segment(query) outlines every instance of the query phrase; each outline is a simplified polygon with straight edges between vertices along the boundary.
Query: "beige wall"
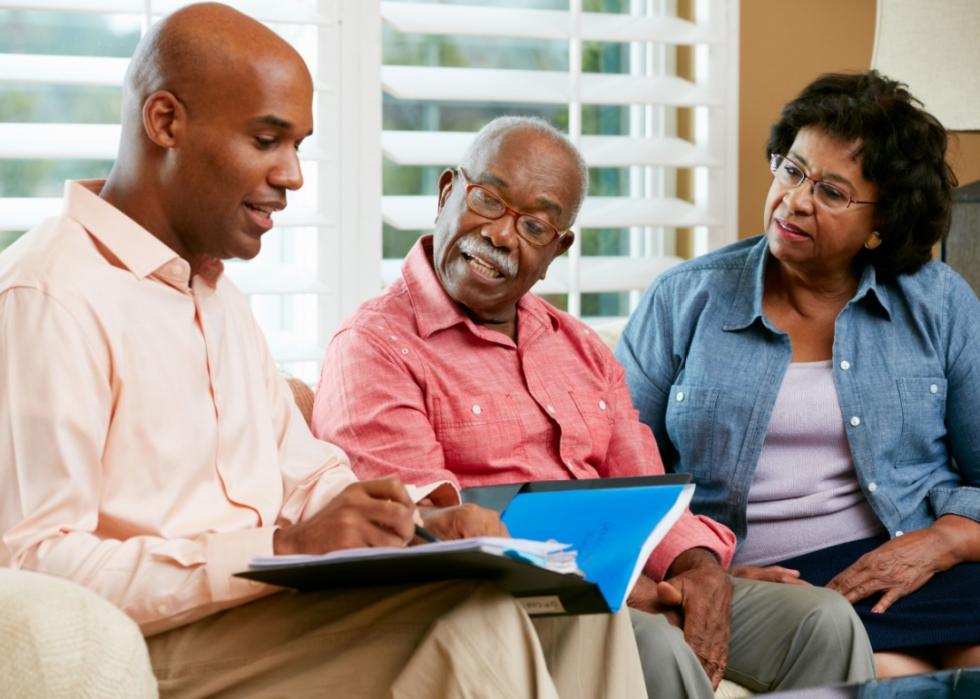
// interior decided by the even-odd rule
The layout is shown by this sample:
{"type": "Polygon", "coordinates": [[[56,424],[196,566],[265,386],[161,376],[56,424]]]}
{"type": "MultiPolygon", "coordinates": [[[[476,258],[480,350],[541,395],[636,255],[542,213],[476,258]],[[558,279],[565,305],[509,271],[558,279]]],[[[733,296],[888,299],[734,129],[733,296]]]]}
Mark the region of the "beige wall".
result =
{"type": "MultiPolygon", "coordinates": [[[[740,65],[739,148],[739,231],[741,238],[761,233],[763,203],[769,180],[764,151],[769,129],[784,104],[795,96],[809,81],[824,72],[868,69],[870,65],[875,27],[875,0],[742,0],[740,23],[741,60],[740,65]]],[[[950,150],[950,161],[962,184],[980,179],[980,133],[954,135],[950,150]]]]}

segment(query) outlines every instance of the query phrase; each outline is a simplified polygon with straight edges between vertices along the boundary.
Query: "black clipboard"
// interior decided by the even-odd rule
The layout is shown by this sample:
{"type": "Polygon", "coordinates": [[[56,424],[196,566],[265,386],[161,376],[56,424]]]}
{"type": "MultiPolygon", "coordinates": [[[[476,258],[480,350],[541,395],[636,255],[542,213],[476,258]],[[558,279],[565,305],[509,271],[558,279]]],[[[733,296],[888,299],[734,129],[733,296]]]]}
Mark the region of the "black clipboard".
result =
{"type": "Polygon", "coordinates": [[[577,575],[554,572],[523,561],[483,551],[429,552],[422,551],[415,555],[387,555],[351,560],[302,562],[282,567],[250,570],[235,574],[236,576],[274,585],[308,591],[392,585],[409,585],[455,579],[482,580],[494,583],[514,595],[531,616],[545,616],[576,614],[609,613],[609,608],[598,586],[577,575]]]}
{"type": "Polygon", "coordinates": [[[628,477],[540,481],[465,488],[461,490],[461,499],[463,503],[473,503],[502,514],[515,497],[522,493],[549,492],[571,490],[635,487],[661,485],[685,485],[692,479],[689,473],[628,477]]]}
{"type": "MultiPolygon", "coordinates": [[[[309,561],[273,568],[254,569],[234,574],[240,577],[265,583],[307,591],[376,586],[420,584],[445,580],[466,579],[490,581],[514,595],[529,614],[536,616],[571,614],[610,613],[610,609],[598,585],[577,575],[554,572],[524,561],[482,551],[422,551],[410,555],[382,555],[352,560],[309,561]]],[[[665,485],[684,485],[690,481],[690,474],[667,474],[663,475],[616,478],[544,481],[466,488],[461,491],[463,503],[473,503],[503,513],[514,498],[523,493],[665,485]]]]}

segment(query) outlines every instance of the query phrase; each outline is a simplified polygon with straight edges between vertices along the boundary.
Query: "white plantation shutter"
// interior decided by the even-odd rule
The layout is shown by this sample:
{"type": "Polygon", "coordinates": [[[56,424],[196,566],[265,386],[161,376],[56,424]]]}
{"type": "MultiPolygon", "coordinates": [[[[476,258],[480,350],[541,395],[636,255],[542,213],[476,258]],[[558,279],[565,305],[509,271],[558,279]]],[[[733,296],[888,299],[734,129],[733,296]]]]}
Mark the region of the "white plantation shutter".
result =
{"type": "MultiPolygon", "coordinates": [[[[274,217],[277,225],[265,237],[259,258],[249,262],[231,261],[227,271],[247,295],[280,365],[313,383],[327,342],[339,322],[364,298],[380,289],[377,276],[381,240],[356,231],[379,230],[380,162],[380,113],[377,105],[379,38],[372,43],[364,38],[378,33],[378,11],[374,3],[351,0],[279,0],[275,2],[234,0],[230,4],[264,22],[293,44],[305,58],[315,79],[315,134],[300,150],[305,183],[302,190],[288,195],[288,209],[274,217]],[[366,70],[371,90],[361,90],[366,70]]],[[[0,0],[0,102],[74,94],[80,104],[118,99],[129,56],[139,36],[152,21],[188,3],[165,0],[0,0]],[[17,28],[34,33],[30,53],[14,50],[17,28]],[[107,37],[124,34],[128,44],[114,47],[115,55],[98,55],[107,37]],[[63,37],[77,24],[80,43],[65,47],[63,37]],[[72,47],[90,55],[72,55],[72,47]]],[[[31,191],[16,191],[16,173],[31,166],[65,173],[67,177],[103,177],[116,154],[119,135],[118,112],[102,110],[102,124],[79,120],[72,111],[38,114],[37,120],[13,120],[0,108],[0,243],[9,243],[19,233],[60,210],[61,181],[53,174],[31,191]]]]}
{"type": "MultiPolygon", "coordinates": [[[[567,133],[580,147],[590,168],[616,169],[622,173],[620,191],[588,196],[576,224],[578,240],[567,256],[557,259],[536,292],[563,295],[572,314],[583,315],[583,294],[619,292],[630,301],[600,315],[626,315],[655,276],[679,261],[676,230],[694,229],[696,254],[736,240],[737,90],[737,2],[702,0],[694,3],[696,20],[676,17],[677,3],[664,0],[585,3],[609,11],[586,12],[582,0],[539,2],[512,1],[463,4],[381,1],[381,16],[389,32],[396,34],[479,38],[485,53],[495,40],[505,47],[516,41],[562,42],[567,64],[564,70],[514,69],[475,64],[470,66],[385,64],[382,68],[382,89],[390,102],[408,101],[436,113],[435,123],[416,130],[388,129],[381,135],[384,157],[401,168],[456,165],[475,131],[440,130],[439,111],[479,102],[489,117],[510,112],[534,113],[537,107],[566,110],[567,133]],[[616,73],[583,71],[583,46],[593,43],[620,44],[627,68],[616,73]],[[583,112],[596,106],[618,107],[622,126],[617,133],[583,133],[583,112]],[[677,77],[674,46],[694,46],[695,81],[677,77]],[[687,140],[677,137],[676,108],[694,108],[695,138],[687,140]],[[693,202],[676,197],[676,172],[685,168],[694,171],[693,202]],[[600,254],[582,254],[586,237],[621,241],[600,254]]],[[[431,226],[436,207],[434,192],[392,193],[386,188],[382,208],[385,224],[397,231],[424,231],[431,226]]],[[[399,276],[400,259],[393,255],[382,263],[386,283],[399,276]]]]}
{"type": "MultiPolygon", "coordinates": [[[[476,129],[495,115],[509,113],[539,113],[564,128],[583,151],[595,183],[577,222],[578,240],[569,254],[557,260],[537,291],[580,316],[625,316],[654,276],[679,261],[678,230],[693,231],[694,243],[685,252],[701,253],[735,239],[738,0],[690,0],[696,20],[677,18],[677,0],[454,0],[442,4],[369,0],[240,0],[229,3],[267,24],[293,44],[306,59],[315,80],[315,135],[300,149],[305,185],[290,197],[255,261],[228,263],[229,273],[247,294],[279,363],[311,383],[316,381],[324,348],[342,319],[399,274],[401,258],[416,236],[430,229],[436,210],[435,181],[441,168],[456,164],[476,129]],[[676,46],[693,46],[695,80],[678,77],[676,46]],[[678,109],[694,110],[694,134],[680,138],[678,109]],[[679,172],[692,172],[693,189],[684,199],[677,195],[679,172]],[[616,57],[617,66],[588,64],[608,54],[616,57]]],[[[187,2],[170,0],[0,0],[0,248],[59,208],[63,178],[104,177],[115,155],[119,131],[118,101],[125,68],[142,29],[187,2]]]]}

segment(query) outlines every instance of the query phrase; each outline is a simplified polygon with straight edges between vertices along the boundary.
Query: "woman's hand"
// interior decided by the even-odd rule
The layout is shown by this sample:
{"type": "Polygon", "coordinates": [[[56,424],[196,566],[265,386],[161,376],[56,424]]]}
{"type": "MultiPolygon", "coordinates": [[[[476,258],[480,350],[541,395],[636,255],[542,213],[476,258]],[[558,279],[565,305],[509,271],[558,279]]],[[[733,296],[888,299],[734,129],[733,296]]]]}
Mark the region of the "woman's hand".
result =
{"type": "Polygon", "coordinates": [[[732,576],[755,580],[806,586],[811,584],[800,578],[799,570],[790,569],[780,566],[771,566],[761,567],[745,565],[738,565],[732,567],[729,572],[732,576]]]}
{"type": "Polygon", "coordinates": [[[872,610],[875,614],[884,612],[897,600],[917,590],[937,573],[948,569],[965,560],[972,560],[971,552],[977,547],[974,542],[980,533],[980,523],[954,515],[947,515],[940,518],[927,529],[915,531],[893,539],[864,555],[828,583],[827,587],[839,592],[853,603],[880,591],[884,594],[872,610]]]}

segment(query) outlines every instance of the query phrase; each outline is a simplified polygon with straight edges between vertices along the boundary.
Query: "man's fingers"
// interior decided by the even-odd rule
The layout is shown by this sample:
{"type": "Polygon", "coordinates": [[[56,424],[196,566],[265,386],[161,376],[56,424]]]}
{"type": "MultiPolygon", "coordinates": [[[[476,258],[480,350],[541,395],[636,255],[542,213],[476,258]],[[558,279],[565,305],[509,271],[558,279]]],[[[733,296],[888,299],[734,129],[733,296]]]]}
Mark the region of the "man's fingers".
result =
{"type": "Polygon", "coordinates": [[[347,486],[350,488],[358,487],[358,489],[372,498],[380,500],[389,500],[414,509],[415,505],[401,481],[394,478],[381,479],[364,481],[347,486]]]}
{"type": "Polygon", "coordinates": [[[725,665],[705,658],[699,657],[702,666],[711,683],[713,689],[717,690],[720,683],[724,676],[725,665]]]}
{"type": "Polygon", "coordinates": [[[389,531],[401,538],[401,543],[405,544],[413,538],[415,530],[415,523],[413,515],[415,511],[414,507],[408,508],[401,503],[390,501],[376,501],[364,507],[364,516],[377,527],[389,531]]]}
{"type": "Polygon", "coordinates": [[[657,597],[659,604],[667,606],[680,606],[683,602],[683,598],[682,591],[677,587],[669,582],[663,581],[657,583],[657,597]]]}
{"type": "Polygon", "coordinates": [[[501,522],[498,514],[494,511],[471,504],[465,504],[446,508],[428,509],[423,511],[426,527],[442,538],[449,540],[469,537],[484,536],[500,536],[509,537],[509,533],[501,522]]]}

